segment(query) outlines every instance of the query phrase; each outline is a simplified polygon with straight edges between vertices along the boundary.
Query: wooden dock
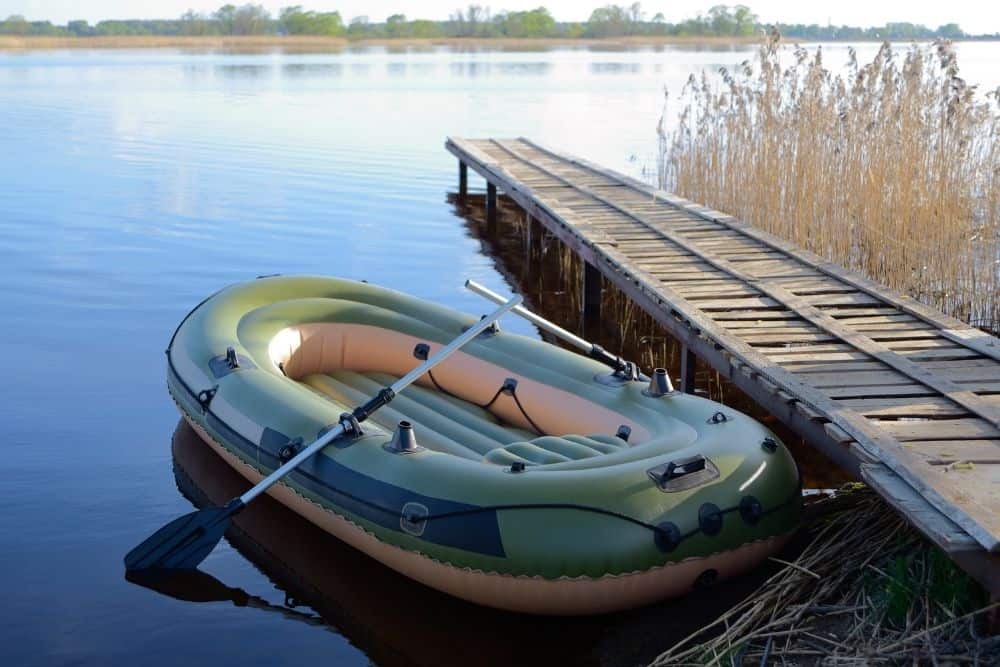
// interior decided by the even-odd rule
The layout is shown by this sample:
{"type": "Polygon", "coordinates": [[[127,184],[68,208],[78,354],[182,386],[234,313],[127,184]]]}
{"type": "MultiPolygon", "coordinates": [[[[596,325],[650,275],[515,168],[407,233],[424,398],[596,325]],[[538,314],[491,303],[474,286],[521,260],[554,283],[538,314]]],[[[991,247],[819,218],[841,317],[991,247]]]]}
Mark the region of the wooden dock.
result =
{"type": "Polygon", "coordinates": [[[1000,596],[1000,340],[736,219],[576,157],[565,155],[523,138],[514,140],[449,138],[445,147],[459,159],[459,196],[466,194],[468,167],[487,181],[487,225],[496,230],[498,188],[586,261],[583,307],[593,316],[600,308],[601,275],[619,288],[685,345],[682,387],[693,388],[693,355],[697,355],[840,465],[874,488],[995,596],[1000,596]]]}

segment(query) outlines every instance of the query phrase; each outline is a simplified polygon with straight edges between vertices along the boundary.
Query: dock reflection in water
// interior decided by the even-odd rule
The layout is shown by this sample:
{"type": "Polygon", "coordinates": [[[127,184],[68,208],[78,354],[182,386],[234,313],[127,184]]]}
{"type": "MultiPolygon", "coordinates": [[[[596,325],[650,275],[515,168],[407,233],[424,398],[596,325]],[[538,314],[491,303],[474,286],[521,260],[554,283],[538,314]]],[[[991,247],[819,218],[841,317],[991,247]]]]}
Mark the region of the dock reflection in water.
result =
{"type": "MultiPolygon", "coordinates": [[[[454,599],[406,578],[324,532],[269,497],[261,497],[238,516],[225,538],[285,595],[285,607],[225,584],[204,571],[129,579],[133,582],[182,601],[245,606],[247,614],[271,613],[343,635],[377,665],[506,665],[517,664],[630,665],[645,662],[750,593],[774,568],[767,566],[714,590],[628,612],[596,617],[572,618],[536,617],[492,610],[454,599]]],[[[222,503],[244,491],[250,485],[211,450],[183,420],[174,431],[172,446],[175,476],[179,489],[196,507],[222,503]]]]}

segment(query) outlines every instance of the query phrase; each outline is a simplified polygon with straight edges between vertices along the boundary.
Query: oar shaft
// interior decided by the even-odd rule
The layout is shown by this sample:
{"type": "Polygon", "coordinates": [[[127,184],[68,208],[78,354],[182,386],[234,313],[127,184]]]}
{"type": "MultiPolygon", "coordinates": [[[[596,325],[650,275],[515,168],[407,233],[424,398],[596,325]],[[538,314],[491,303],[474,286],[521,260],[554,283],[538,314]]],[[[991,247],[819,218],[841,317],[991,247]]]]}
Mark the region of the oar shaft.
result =
{"type": "MultiPolygon", "coordinates": [[[[637,366],[609,352],[599,345],[592,343],[553,323],[533,313],[521,305],[512,310],[517,314],[543,330],[564,340],[583,352],[593,359],[613,369],[615,374],[628,379],[649,379],[642,375],[637,366]]],[[[466,280],[466,288],[496,303],[504,303],[505,299],[500,295],[483,286],[471,280],[466,280]]]]}
{"type": "Polygon", "coordinates": [[[248,503],[271,487],[289,472],[332,441],[345,433],[345,426],[339,423],[329,431],[309,445],[239,497],[239,501],[244,505],[248,503]]]}
{"type": "MultiPolygon", "coordinates": [[[[522,306],[516,306],[512,311],[541,329],[564,340],[585,353],[589,353],[593,347],[591,343],[567,330],[539,316],[522,306]]],[[[467,280],[465,284],[467,289],[497,304],[502,304],[507,301],[503,296],[472,280],[467,280]]]]}
{"type": "MultiPolygon", "coordinates": [[[[407,387],[485,330],[506,313],[518,307],[523,299],[520,295],[516,295],[508,301],[501,299],[502,306],[489,315],[480,320],[420,365],[383,390],[369,402],[353,412],[360,423],[372,412],[392,400],[394,396],[407,387]]],[[[346,425],[340,421],[336,426],[320,437],[239,497],[239,501],[245,505],[272,486],[293,469],[331,442],[345,433],[346,425]]]]}

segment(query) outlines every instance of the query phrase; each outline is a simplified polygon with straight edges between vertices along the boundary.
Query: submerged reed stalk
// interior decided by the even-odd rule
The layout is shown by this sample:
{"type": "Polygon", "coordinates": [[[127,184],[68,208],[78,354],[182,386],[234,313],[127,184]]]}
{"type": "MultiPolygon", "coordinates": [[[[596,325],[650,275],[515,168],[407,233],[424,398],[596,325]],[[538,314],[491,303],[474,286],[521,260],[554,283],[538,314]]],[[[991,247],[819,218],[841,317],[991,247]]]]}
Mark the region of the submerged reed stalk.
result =
{"type": "Polygon", "coordinates": [[[718,86],[705,75],[691,78],[680,96],[680,112],[674,129],[661,120],[659,178],[663,188],[731,214],[921,300],[967,322],[996,332],[1000,326],[1000,88],[981,96],[958,75],[957,59],[949,42],[940,41],[929,47],[911,46],[901,58],[885,43],[871,63],[860,67],[853,49],[844,75],[827,70],[819,47],[814,54],[796,46],[790,66],[782,66],[779,37],[775,33],[760,48],[756,63],[744,62],[735,73],[722,69],[718,86]]]}

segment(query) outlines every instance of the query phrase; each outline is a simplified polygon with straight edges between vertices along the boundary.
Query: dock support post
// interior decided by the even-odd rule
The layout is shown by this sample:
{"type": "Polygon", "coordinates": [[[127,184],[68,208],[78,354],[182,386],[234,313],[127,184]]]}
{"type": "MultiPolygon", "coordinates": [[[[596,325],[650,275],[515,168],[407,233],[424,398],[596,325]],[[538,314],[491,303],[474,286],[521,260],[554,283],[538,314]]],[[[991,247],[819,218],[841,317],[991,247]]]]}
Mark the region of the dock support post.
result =
{"type": "Polygon", "coordinates": [[[599,327],[601,318],[602,277],[600,271],[588,263],[584,261],[583,310],[584,329],[588,332],[596,333],[599,327]]]}
{"type": "Polygon", "coordinates": [[[487,232],[490,237],[495,237],[497,230],[497,193],[496,186],[492,183],[487,182],[486,212],[487,232]]]}
{"type": "Polygon", "coordinates": [[[695,394],[695,375],[696,355],[684,344],[681,353],[681,392],[691,394],[695,394]]]}
{"type": "Polygon", "coordinates": [[[463,161],[459,160],[459,182],[458,191],[459,199],[463,201],[466,200],[468,188],[468,169],[467,164],[463,161]]]}
{"type": "Polygon", "coordinates": [[[534,222],[533,217],[529,214],[525,212],[525,257],[527,262],[530,263],[532,257],[533,243],[534,222]]]}

